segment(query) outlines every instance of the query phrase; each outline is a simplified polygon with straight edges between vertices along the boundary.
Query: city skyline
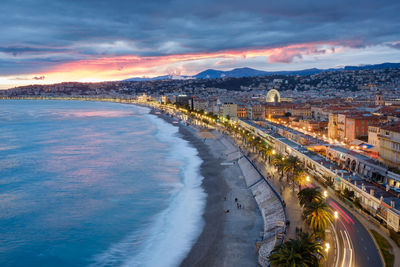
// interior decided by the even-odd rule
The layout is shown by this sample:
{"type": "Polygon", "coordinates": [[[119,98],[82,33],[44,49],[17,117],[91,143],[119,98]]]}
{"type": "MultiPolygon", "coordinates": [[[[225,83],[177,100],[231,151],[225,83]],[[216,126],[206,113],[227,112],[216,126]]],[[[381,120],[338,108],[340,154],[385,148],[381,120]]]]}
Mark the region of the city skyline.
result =
{"type": "Polygon", "coordinates": [[[94,82],[112,80],[120,80],[132,77],[151,77],[168,74],[191,75],[209,68],[225,70],[240,67],[248,67],[269,71],[314,68],[333,68],[348,65],[374,64],[400,61],[400,34],[398,30],[400,23],[396,16],[400,8],[400,4],[395,1],[378,2],[374,1],[336,1],[332,3],[286,1],[279,3],[267,3],[260,1],[251,1],[244,4],[239,1],[228,1],[192,3],[177,1],[127,2],[109,3],[105,1],[87,1],[83,3],[62,1],[51,2],[45,0],[32,2],[24,0],[20,1],[5,1],[0,8],[2,14],[0,30],[5,34],[0,36],[0,89],[33,83],[44,84],[68,81],[94,82]],[[343,7],[356,6],[357,10],[343,7]]]}

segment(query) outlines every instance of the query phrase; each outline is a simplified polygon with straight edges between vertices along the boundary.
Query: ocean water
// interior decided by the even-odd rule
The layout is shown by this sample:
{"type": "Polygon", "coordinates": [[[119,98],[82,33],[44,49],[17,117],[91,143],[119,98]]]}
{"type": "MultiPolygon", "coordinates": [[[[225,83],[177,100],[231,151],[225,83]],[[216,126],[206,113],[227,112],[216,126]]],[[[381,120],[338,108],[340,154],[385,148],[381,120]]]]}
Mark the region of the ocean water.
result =
{"type": "Polygon", "coordinates": [[[177,266],[184,259],[203,228],[202,214],[205,204],[205,194],[201,186],[202,178],[199,173],[200,160],[195,149],[177,135],[177,128],[150,114],[148,109],[131,105],[97,102],[57,101],[0,100],[0,266],[177,266]]]}

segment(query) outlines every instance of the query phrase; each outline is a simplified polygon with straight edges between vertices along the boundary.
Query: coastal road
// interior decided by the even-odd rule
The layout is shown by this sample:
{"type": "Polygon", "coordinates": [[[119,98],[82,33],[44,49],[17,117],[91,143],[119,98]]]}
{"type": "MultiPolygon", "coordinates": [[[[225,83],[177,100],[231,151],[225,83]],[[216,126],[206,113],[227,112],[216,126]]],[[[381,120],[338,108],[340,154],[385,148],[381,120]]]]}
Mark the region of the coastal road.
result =
{"type": "Polygon", "coordinates": [[[331,197],[327,197],[327,203],[333,210],[338,212],[339,218],[334,223],[339,243],[339,262],[334,266],[345,267],[379,267],[384,266],[375,243],[367,230],[350,212],[331,197]]]}
{"type": "MultiPolygon", "coordinates": [[[[327,266],[348,267],[383,267],[384,265],[382,261],[377,248],[368,231],[359,221],[355,216],[344,207],[336,201],[333,197],[328,195],[326,199],[328,205],[333,211],[337,211],[339,216],[334,223],[335,230],[338,237],[338,250],[334,249],[336,247],[335,242],[331,237],[329,241],[330,245],[329,253],[335,253],[334,255],[330,254],[328,256],[327,266]],[[337,261],[335,260],[337,255],[336,253],[340,253],[337,261]]],[[[300,209],[297,198],[296,193],[284,186],[284,190],[280,190],[283,198],[286,201],[289,219],[292,219],[290,228],[297,226],[301,227],[302,222],[300,209]],[[295,208],[295,210],[290,209],[292,204],[295,208]]],[[[253,158],[261,171],[266,175],[274,172],[273,168],[264,163],[266,162],[254,153],[253,158]]],[[[276,189],[282,188],[278,179],[269,180],[276,189]]],[[[312,180],[311,182],[312,186],[318,186],[316,182],[312,180]]],[[[236,140],[240,145],[242,140],[236,140]]],[[[333,237],[334,231],[331,236],[333,237]]]]}
{"type": "MultiPolygon", "coordinates": [[[[382,267],[384,266],[377,248],[368,231],[359,221],[355,216],[344,207],[336,201],[333,197],[328,195],[326,202],[331,209],[338,212],[338,218],[334,223],[335,230],[329,236],[330,248],[326,266],[343,267],[382,267]],[[338,245],[333,238],[335,231],[338,238],[338,245]],[[337,253],[340,255],[337,261],[337,253]],[[335,247],[339,247],[338,251],[335,247]]],[[[281,193],[287,204],[288,216],[291,221],[290,229],[296,226],[302,227],[302,221],[300,209],[295,191],[293,191],[288,187],[285,188],[281,193]]],[[[266,174],[266,172],[273,172],[273,169],[269,168],[259,157],[255,157],[258,162],[258,167],[266,174]]],[[[280,187],[278,178],[270,181],[277,189],[280,187]]],[[[316,182],[312,180],[312,186],[318,186],[316,182]]]]}

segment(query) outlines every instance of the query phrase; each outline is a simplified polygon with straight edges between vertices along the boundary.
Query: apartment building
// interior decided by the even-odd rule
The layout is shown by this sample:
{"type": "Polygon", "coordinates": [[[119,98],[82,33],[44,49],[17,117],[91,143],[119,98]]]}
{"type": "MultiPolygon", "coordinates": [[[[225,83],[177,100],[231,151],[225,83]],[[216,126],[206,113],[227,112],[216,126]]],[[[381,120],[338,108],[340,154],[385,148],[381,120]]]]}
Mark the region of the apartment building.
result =
{"type": "Polygon", "coordinates": [[[238,108],[237,104],[229,102],[226,102],[222,104],[219,109],[219,115],[224,117],[235,118],[237,117],[237,112],[238,108]]]}
{"type": "Polygon", "coordinates": [[[264,120],[265,118],[265,107],[262,105],[251,105],[253,106],[249,106],[247,110],[247,117],[252,120],[264,120]]]}
{"type": "Polygon", "coordinates": [[[242,106],[238,106],[237,111],[237,117],[240,118],[247,118],[247,116],[246,107],[242,106]]]}
{"type": "Polygon", "coordinates": [[[400,167],[400,122],[380,127],[380,132],[378,136],[380,145],[379,154],[380,160],[386,164],[386,165],[398,168],[400,167]]]}
{"type": "Polygon", "coordinates": [[[361,139],[365,138],[365,140],[368,136],[368,126],[373,125],[379,122],[379,118],[370,114],[366,114],[362,115],[354,115],[346,116],[345,123],[345,139],[348,143],[356,139],[361,139]]]}
{"type": "Polygon", "coordinates": [[[378,125],[372,125],[368,126],[368,143],[373,146],[379,151],[379,139],[378,137],[380,133],[380,126],[378,125]]]}

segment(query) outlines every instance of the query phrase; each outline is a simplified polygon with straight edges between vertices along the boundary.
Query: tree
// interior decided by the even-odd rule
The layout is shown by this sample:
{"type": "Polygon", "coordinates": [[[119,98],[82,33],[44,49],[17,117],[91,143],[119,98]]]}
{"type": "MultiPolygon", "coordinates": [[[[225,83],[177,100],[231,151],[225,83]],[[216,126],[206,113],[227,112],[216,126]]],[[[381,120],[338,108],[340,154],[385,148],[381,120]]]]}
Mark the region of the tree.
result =
{"type": "Polygon", "coordinates": [[[281,175],[280,179],[284,178],[283,177],[286,164],[285,160],[282,154],[277,154],[272,161],[272,163],[277,169],[281,174],[281,175]]]}
{"type": "Polygon", "coordinates": [[[328,227],[330,219],[332,221],[333,221],[333,217],[331,213],[332,211],[327,205],[325,201],[313,201],[306,205],[304,210],[303,213],[306,221],[314,231],[314,232],[319,234],[322,236],[324,236],[325,229],[328,227]]]}
{"type": "Polygon", "coordinates": [[[289,155],[286,159],[285,164],[285,168],[284,172],[293,174],[297,168],[300,168],[300,166],[298,157],[291,155],[289,155]]]}
{"type": "Polygon", "coordinates": [[[314,188],[308,187],[298,192],[297,197],[298,195],[299,201],[301,206],[304,207],[308,205],[313,201],[321,201],[323,198],[322,194],[319,190],[319,188],[314,188]]]}
{"type": "Polygon", "coordinates": [[[294,191],[295,186],[296,182],[299,186],[299,191],[301,186],[301,185],[305,185],[307,183],[306,178],[306,173],[302,167],[300,166],[296,166],[292,171],[290,178],[292,181],[292,186],[294,191]]]}
{"type": "Polygon", "coordinates": [[[267,157],[268,163],[271,163],[271,158],[273,155],[274,150],[271,146],[267,145],[266,146],[265,144],[264,153],[267,157]]]}
{"type": "Polygon", "coordinates": [[[307,233],[300,233],[296,239],[292,239],[282,244],[277,246],[272,250],[270,255],[268,259],[271,266],[288,267],[295,267],[300,266],[304,267],[309,266],[322,266],[320,259],[326,259],[322,251],[323,249],[321,241],[317,241],[314,236],[307,233]]]}
{"type": "Polygon", "coordinates": [[[345,197],[349,199],[353,199],[354,197],[354,191],[348,190],[350,189],[345,188],[343,192],[344,197],[345,197]]]}

